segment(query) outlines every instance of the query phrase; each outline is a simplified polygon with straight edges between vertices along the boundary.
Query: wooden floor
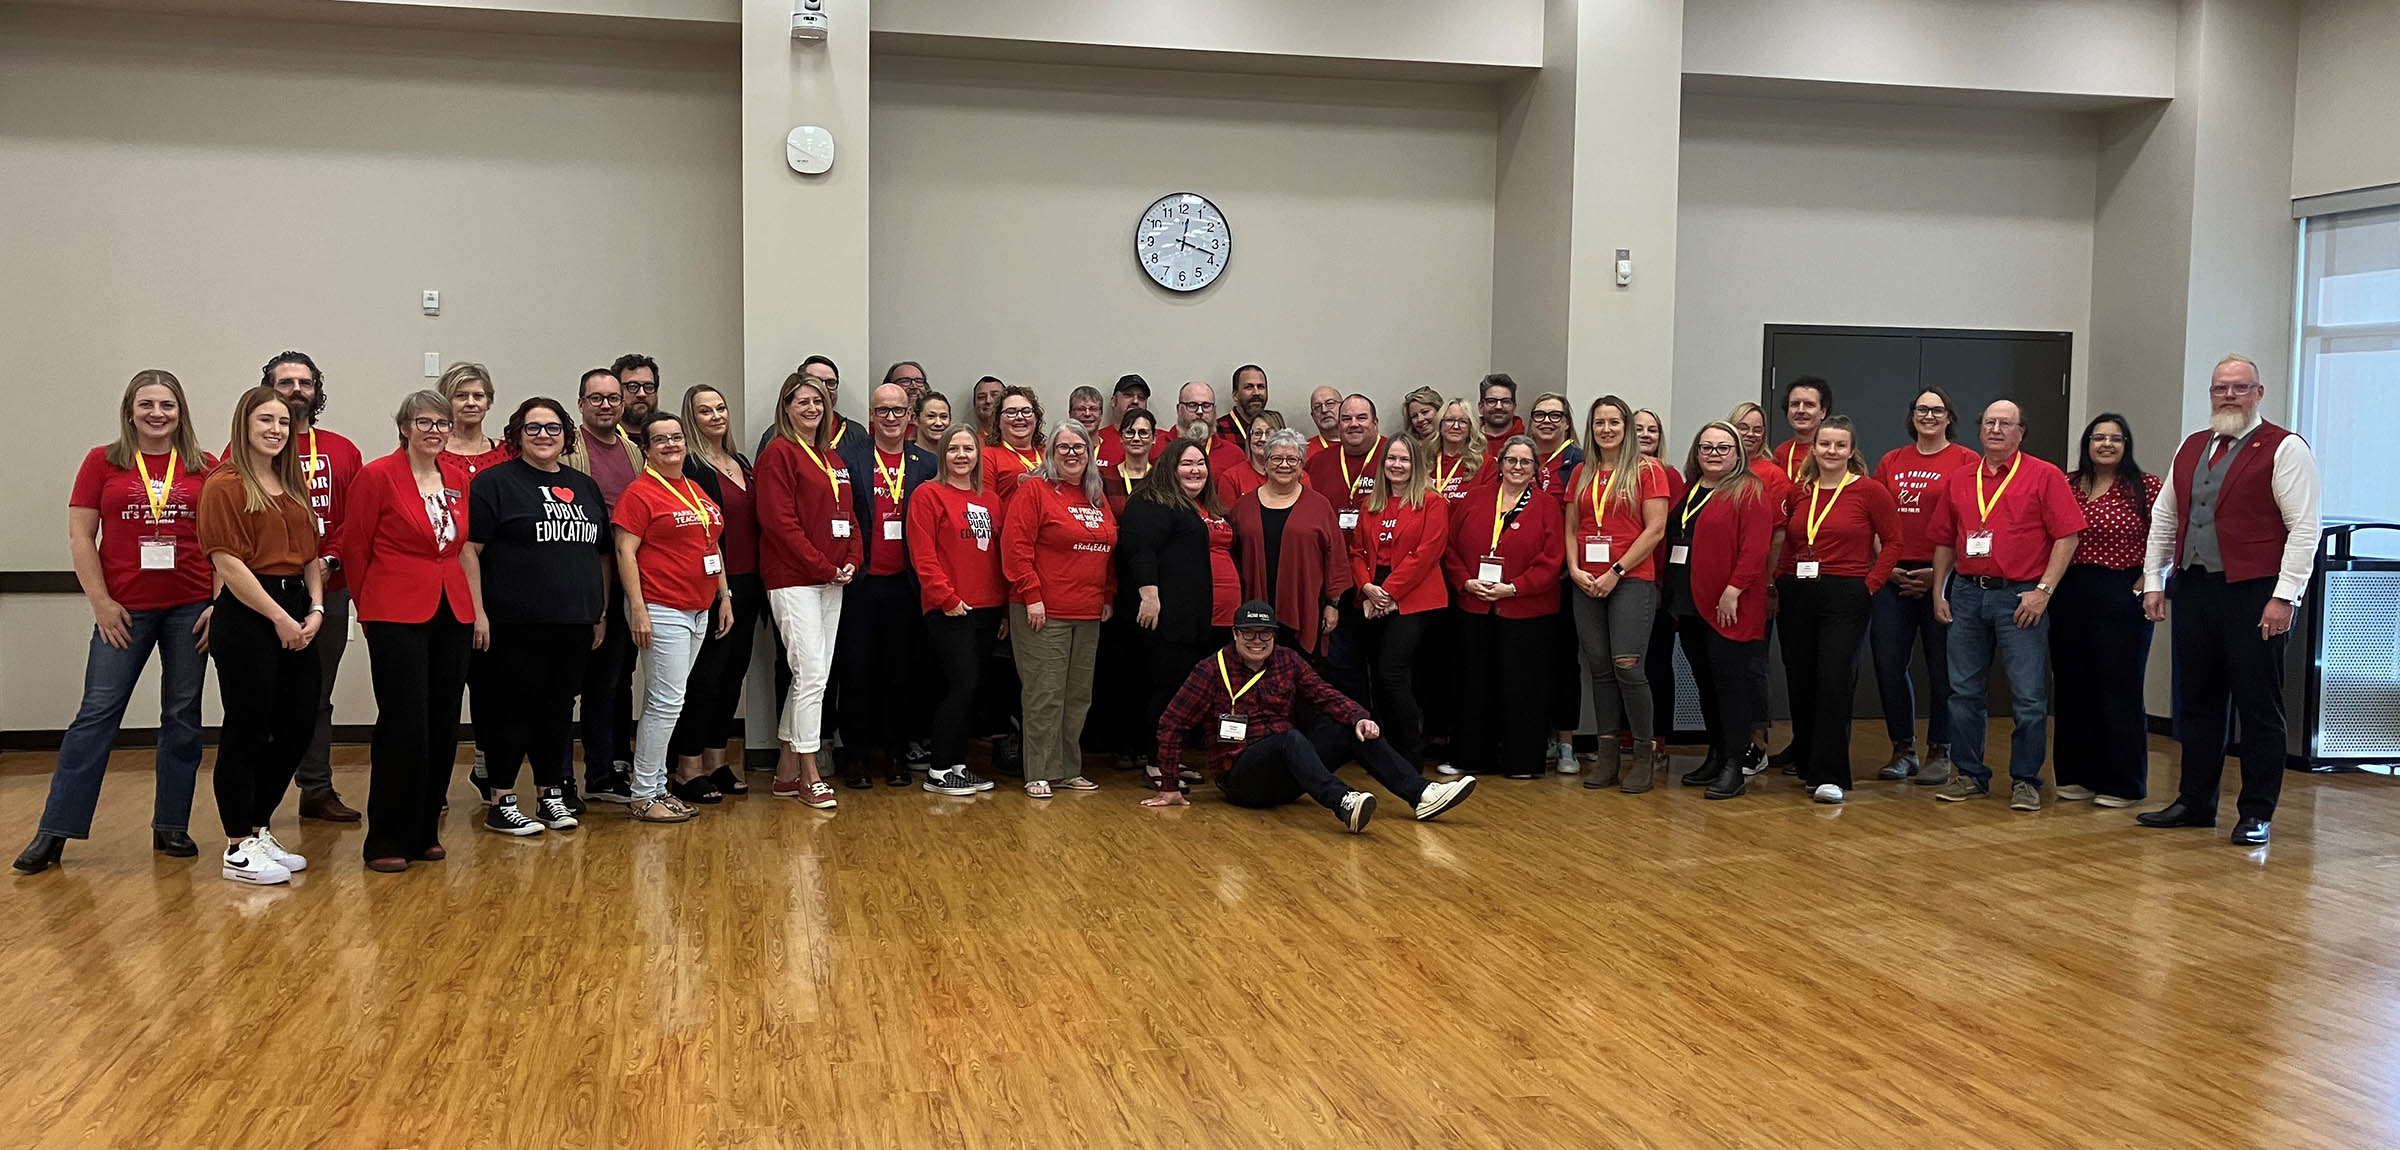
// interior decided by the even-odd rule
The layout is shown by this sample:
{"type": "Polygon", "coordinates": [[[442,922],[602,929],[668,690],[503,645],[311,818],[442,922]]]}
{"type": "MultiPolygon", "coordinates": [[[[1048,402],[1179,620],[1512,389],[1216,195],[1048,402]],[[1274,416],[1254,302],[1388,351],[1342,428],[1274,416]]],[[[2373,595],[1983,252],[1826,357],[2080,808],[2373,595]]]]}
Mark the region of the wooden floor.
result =
{"type": "MultiPolygon", "coordinates": [[[[1642,797],[1583,791],[1575,778],[1486,782],[1472,801],[1434,825],[1408,822],[1395,800],[1361,837],[1312,805],[1255,814],[1206,796],[1183,811],[1145,811],[1130,777],[1038,805],[1011,787],[970,801],[881,788],[823,814],[756,793],[682,826],[635,826],[604,806],[582,831],[519,841],[483,832],[463,772],[446,826],[450,860],[383,877],[359,866],[360,831],[286,822],[312,867],[287,889],[248,889],[147,850],[148,778],[124,755],[93,842],[71,844],[64,869],[0,881],[2,1145],[33,1147],[613,1147],[1886,1146],[2395,1147],[2400,1133],[2400,787],[2382,777],[2290,777],[2272,848],[2243,851],[2218,832],[2136,830],[2129,813],[2056,802],[2029,816],[1995,801],[1938,805],[1927,788],[1868,782],[1845,807],[1812,806],[1787,777],[1729,803],[1671,785],[1642,797]]],[[[36,821],[47,758],[0,758],[0,810],[13,852],[36,821]]],[[[2171,756],[2154,742],[2154,794],[2170,788],[2171,756]]],[[[365,781],[353,764],[340,781],[363,806],[365,781]]]]}

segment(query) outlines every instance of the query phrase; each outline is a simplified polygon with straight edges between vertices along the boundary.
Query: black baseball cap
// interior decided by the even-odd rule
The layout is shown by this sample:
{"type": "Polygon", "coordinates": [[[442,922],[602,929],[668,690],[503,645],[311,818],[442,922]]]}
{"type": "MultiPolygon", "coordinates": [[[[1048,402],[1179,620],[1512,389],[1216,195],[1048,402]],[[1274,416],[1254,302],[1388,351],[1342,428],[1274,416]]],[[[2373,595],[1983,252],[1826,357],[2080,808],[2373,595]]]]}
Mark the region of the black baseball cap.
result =
{"type": "Polygon", "coordinates": [[[1152,394],[1152,390],[1144,378],[1137,374],[1127,374],[1120,377],[1113,389],[1114,394],[1139,393],[1145,400],[1152,394]]]}
{"type": "Polygon", "coordinates": [[[1234,630],[1250,628],[1275,628],[1279,626],[1279,622],[1271,605],[1261,600],[1251,600],[1242,604],[1237,610],[1232,626],[1234,630]]]}

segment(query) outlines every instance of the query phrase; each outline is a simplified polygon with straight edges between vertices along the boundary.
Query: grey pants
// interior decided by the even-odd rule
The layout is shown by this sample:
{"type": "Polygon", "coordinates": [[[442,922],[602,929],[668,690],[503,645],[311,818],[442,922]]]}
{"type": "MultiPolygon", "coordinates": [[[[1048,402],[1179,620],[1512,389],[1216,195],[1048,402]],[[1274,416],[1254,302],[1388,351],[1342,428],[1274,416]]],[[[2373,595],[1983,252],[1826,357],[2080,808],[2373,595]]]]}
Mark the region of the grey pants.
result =
{"type": "Polygon", "coordinates": [[[304,797],[317,797],[333,791],[329,759],[332,732],[333,698],[338,673],[348,640],[353,601],[347,588],[327,593],[324,598],[324,616],[317,636],[312,645],[318,650],[321,682],[313,737],[295,772],[295,783],[304,797]]]}
{"type": "Polygon", "coordinates": [[[1657,585],[1649,580],[1622,579],[1605,600],[1570,589],[1567,593],[1573,602],[1574,621],[1590,683],[1594,713],[1604,739],[1612,733],[1611,725],[1622,707],[1636,744],[1645,744],[1655,735],[1652,695],[1644,664],[1657,602],[1657,585]],[[1630,667],[1617,663],[1617,659],[1632,658],[1630,667]]]}

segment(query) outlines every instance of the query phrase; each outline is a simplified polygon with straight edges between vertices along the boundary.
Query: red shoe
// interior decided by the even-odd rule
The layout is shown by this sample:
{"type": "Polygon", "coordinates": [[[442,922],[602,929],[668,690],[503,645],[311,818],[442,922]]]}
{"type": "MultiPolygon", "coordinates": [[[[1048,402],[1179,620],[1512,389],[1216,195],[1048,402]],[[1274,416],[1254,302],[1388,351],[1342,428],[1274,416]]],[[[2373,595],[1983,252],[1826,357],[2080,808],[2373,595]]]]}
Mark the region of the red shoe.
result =
{"type": "Polygon", "coordinates": [[[428,847],[416,857],[421,861],[440,861],[446,858],[446,850],[439,843],[428,847]]]}

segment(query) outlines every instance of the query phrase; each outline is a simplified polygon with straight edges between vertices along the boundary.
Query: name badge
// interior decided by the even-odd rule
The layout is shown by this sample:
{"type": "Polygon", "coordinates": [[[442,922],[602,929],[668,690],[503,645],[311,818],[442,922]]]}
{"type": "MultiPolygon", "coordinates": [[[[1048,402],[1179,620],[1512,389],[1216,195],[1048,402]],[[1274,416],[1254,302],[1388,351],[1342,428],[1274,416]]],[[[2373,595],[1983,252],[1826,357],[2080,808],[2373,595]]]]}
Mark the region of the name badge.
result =
{"type": "Polygon", "coordinates": [[[145,538],[139,541],[140,570],[173,570],[176,565],[176,554],[175,541],[171,538],[145,538]]]}
{"type": "Polygon", "coordinates": [[[720,575],[723,568],[721,553],[711,552],[703,558],[703,570],[705,575],[712,576],[720,575]]]}
{"type": "Polygon", "coordinates": [[[1233,715],[1220,715],[1218,733],[1219,741],[1227,743],[1240,743],[1246,739],[1247,727],[1246,719],[1233,715]]]}
{"type": "Polygon", "coordinates": [[[1503,564],[1497,556],[1487,556],[1479,562],[1477,579],[1488,584],[1502,582],[1503,564]]]}
{"type": "Polygon", "coordinates": [[[327,522],[322,515],[314,516],[316,531],[321,538],[327,534],[327,522]]]}
{"type": "Polygon", "coordinates": [[[1821,564],[1817,561],[1798,561],[1795,565],[1795,573],[1798,578],[1805,579],[1814,579],[1819,577],[1821,564]]]}
{"type": "Polygon", "coordinates": [[[852,533],[852,524],[847,519],[837,519],[832,522],[832,538],[839,539],[848,539],[852,533]]]}
{"type": "Polygon", "coordinates": [[[1587,540],[1584,545],[1583,564],[1587,566],[1605,566],[1612,562],[1612,553],[1611,541],[1606,539],[1587,540]]]}
{"type": "Polygon", "coordinates": [[[1689,545],[1677,545],[1670,548],[1668,559],[1670,565],[1687,565],[1689,557],[1689,545]]]}
{"type": "Polygon", "coordinates": [[[1965,540],[1964,554],[1969,557],[1987,557],[1993,554],[1993,534],[1987,530],[1969,533],[1965,540]]]}
{"type": "Polygon", "coordinates": [[[889,541],[898,541],[903,539],[903,522],[896,520],[885,520],[883,524],[882,539],[889,541]]]}
{"type": "Polygon", "coordinates": [[[1339,527],[1345,531],[1353,530],[1357,527],[1360,517],[1359,511],[1352,509],[1347,509],[1340,512],[1338,517],[1339,527]]]}

